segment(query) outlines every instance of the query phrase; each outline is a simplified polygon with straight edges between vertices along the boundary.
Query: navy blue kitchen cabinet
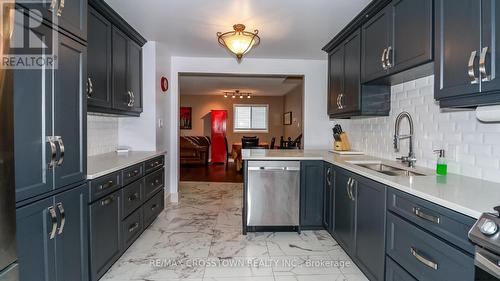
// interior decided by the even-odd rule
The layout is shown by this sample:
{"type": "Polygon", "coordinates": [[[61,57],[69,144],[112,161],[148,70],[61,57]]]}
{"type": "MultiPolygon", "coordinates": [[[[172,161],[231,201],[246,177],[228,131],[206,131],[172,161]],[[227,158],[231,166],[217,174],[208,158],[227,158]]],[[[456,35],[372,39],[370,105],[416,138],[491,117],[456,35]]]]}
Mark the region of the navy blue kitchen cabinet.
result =
{"type": "Polygon", "coordinates": [[[31,12],[36,14],[40,13],[45,21],[52,25],[54,29],[59,31],[80,41],[86,41],[87,37],[87,0],[57,0],[45,1],[39,0],[41,1],[20,1],[22,6],[35,12],[31,12]]]}
{"type": "Polygon", "coordinates": [[[93,8],[89,6],[88,15],[88,28],[92,31],[88,35],[88,57],[92,59],[87,60],[88,71],[87,82],[87,103],[90,112],[93,106],[104,108],[111,108],[111,97],[111,36],[112,26],[110,22],[93,8]]]}
{"type": "MultiPolygon", "coordinates": [[[[53,31],[48,25],[43,24],[31,31],[41,36],[46,43],[56,41],[57,46],[57,68],[31,69],[27,70],[17,69],[14,73],[14,130],[16,166],[16,202],[22,201],[85,180],[86,168],[86,127],[85,100],[83,96],[83,81],[86,70],[86,47],[81,44],[62,34],[57,34],[57,40],[53,40],[53,31]]],[[[20,49],[19,54],[32,51],[20,49]]],[[[52,43],[47,44],[52,47],[52,43]]]]}
{"type": "Polygon", "coordinates": [[[334,193],[335,181],[334,183],[335,171],[333,165],[325,162],[324,167],[324,188],[323,201],[324,199],[323,208],[323,225],[326,230],[332,235],[334,228],[333,213],[334,193]]]}
{"type": "Polygon", "coordinates": [[[392,259],[397,261],[402,267],[418,280],[455,280],[459,281],[474,280],[474,273],[475,269],[473,257],[439,239],[399,217],[388,212],[387,219],[387,253],[392,259]]]}
{"type": "Polygon", "coordinates": [[[87,90],[89,102],[88,111],[93,112],[117,115],[138,116],[143,112],[142,89],[142,47],[147,41],[108,5],[104,1],[96,0],[89,0],[90,5],[88,14],[89,28],[89,70],[87,84],[87,90]]]}
{"type": "Polygon", "coordinates": [[[498,68],[498,42],[496,42],[498,32],[497,28],[500,9],[494,0],[475,1],[471,0],[459,0],[455,1],[435,0],[436,24],[435,34],[436,38],[435,87],[435,99],[439,101],[441,107],[474,107],[479,105],[500,104],[500,82],[496,75],[498,68]]]}
{"type": "Polygon", "coordinates": [[[351,192],[352,196],[356,202],[356,214],[355,257],[359,262],[359,266],[369,278],[371,280],[384,280],[385,256],[385,232],[386,210],[386,187],[381,184],[359,176],[353,178],[354,183],[352,185],[351,192]]]}
{"type": "Polygon", "coordinates": [[[334,211],[334,221],[335,223],[333,235],[339,244],[341,244],[345,251],[349,253],[354,252],[355,242],[355,202],[351,196],[351,187],[352,175],[344,170],[336,167],[335,174],[334,211]]]}
{"type": "Polygon", "coordinates": [[[334,216],[335,216],[333,236],[353,259],[363,272],[368,276],[370,280],[384,280],[385,264],[385,229],[386,207],[386,187],[383,185],[339,168],[336,168],[335,175],[334,216]]]}
{"type": "Polygon", "coordinates": [[[324,172],[323,161],[301,161],[300,190],[300,227],[305,230],[310,229],[323,229],[323,206],[324,172]]]}
{"type": "MultiPolygon", "coordinates": [[[[394,0],[371,18],[362,26],[362,82],[369,82],[389,75],[393,75],[409,69],[422,66],[420,69],[415,70],[412,78],[430,74],[432,70],[431,66],[422,67],[433,60],[433,11],[432,0],[394,0]]],[[[392,84],[400,82],[397,78],[392,81],[388,79],[392,84]]],[[[404,79],[408,79],[412,76],[405,76],[404,79]]]]}
{"type": "Polygon", "coordinates": [[[386,260],[386,281],[418,281],[412,276],[394,261],[391,258],[387,257],[386,260]]]}
{"type": "Polygon", "coordinates": [[[90,237],[90,270],[91,280],[95,281],[102,277],[105,273],[120,256],[122,252],[122,240],[121,219],[122,215],[121,200],[122,195],[121,190],[119,190],[91,204],[89,208],[90,216],[89,227],[90,237]]]}
{"type": "Polygon", "coordinates": [[[88,197],[87,186],[86,184],[17,209],[17,244],[20,268],[20,278],[24,281],[64,281],[68,280],[83,281],[88,280],[88,216],[87,205],[88,197]]]}
{"type": "Polygon", "coordinates": [[[85,91],[86,63],[87,59],[86,54],[86,47],[79,43],[61,34],[59,35],[58,50],[58,68],[54,70],[54,106],[53,110],[54,126],[54,133],[57,138],[56,142],[59,148],[59,156],[55,171],[55,187],[58,188],[81,181],[85,180],[86,176],[86,104],[85,91]]]}

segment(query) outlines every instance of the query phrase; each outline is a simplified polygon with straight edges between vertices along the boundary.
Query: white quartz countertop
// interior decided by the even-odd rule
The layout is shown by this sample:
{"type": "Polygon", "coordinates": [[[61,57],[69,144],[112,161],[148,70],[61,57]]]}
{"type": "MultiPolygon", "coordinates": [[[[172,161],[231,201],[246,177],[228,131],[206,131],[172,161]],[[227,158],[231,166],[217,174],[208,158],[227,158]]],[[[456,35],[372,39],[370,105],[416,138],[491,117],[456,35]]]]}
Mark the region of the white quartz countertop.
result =
{"type": "Polygon", "coordinates": [[[500,183],[492,182],[474,178],[452,174],[441,176],[436,175],[434,169],[421,168],[411,169],[413,171],[425,174],[425,176],[414,176],[410,177],[402,176],[390,176],[355,165],[354,163],[371,162],[378,162],[394,166],[399,166],[408,169],[410,168],[402,166],[399,162],[382,159],[366,155],[359,155],[343,156],[329,152],[326,150],[275,150],[253,149],[243,149],[242,154],[243,160],[323,160],[330,163],[355,173],[386,185],[466,215],[478,219],[483,212],[493,212],[493,207],[500,205],[500,183]]]}
{"type": "Polygon", "coordinates": [[[128,153],[118,153],[114,152],[90,156],[87,159],[87,179],[94,179],[116,171],[120,170],[138,163],[140,163],[158,156],[166,154],[166,151],[132,151],[128,153]]]}

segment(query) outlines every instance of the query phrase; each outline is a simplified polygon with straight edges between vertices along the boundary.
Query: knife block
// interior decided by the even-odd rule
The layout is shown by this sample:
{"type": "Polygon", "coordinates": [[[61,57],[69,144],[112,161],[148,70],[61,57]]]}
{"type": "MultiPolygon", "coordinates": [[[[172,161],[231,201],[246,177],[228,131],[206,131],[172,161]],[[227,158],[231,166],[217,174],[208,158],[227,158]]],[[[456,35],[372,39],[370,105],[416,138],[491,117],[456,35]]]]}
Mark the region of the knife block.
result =
{"type": "Polygon", "coordinates": [[[344,132],[340,134],[340,141],[335,141],[334,144],[334,150],[337,151],[350,151],[351,149],[347,134],[344,132]]]}

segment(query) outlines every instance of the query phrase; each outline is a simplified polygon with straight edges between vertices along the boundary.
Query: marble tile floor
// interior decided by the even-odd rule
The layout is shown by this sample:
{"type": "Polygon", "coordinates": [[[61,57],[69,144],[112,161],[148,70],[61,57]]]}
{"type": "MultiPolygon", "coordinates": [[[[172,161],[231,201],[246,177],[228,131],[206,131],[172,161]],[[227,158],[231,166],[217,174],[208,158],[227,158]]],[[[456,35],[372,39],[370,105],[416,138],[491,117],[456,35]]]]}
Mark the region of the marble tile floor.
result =
{"type": "Polygon", "coordinates": [[[233,280],[246,281],[353,281],[368,280],[329,234],[324,231],[304,231],[300,234],[288,232],[274,233],[250,233],[245,236],[241,234],[243,186],[238,183],[180,182],[179,203],[167,203],[165,210],[124,254],[103,277],[102,281],[229,281],[233,280]]]}

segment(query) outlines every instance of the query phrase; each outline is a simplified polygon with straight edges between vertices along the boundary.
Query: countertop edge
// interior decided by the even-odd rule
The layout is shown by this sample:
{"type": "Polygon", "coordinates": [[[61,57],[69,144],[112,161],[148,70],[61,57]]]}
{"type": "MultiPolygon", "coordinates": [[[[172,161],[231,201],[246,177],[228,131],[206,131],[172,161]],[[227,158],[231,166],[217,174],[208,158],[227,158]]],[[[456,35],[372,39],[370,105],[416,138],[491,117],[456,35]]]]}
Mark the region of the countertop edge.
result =
{"type": "MultiPolygon", "coordinates": [[[[123,169],[128,167],[151,159],[162,155],[166,155],[168,151],[159,151],[155,152],[151,151],[152,155],[142,157],[135,159],[132,161],[115,166],[106,170],[101,171],[91,174],[87,174],[86,179],[88,180],[92,180],[106,175],[123,169]]],[[[87,166],[88,164],[89,160],[87,158],[87,166]]],[[[148,151],[140,151],[144,153],[148,151]]],[[[89,158],[92,157],[91,155],[89,158]]],[[[97,156],[99,155],[94,155],[97,156]]]]}

